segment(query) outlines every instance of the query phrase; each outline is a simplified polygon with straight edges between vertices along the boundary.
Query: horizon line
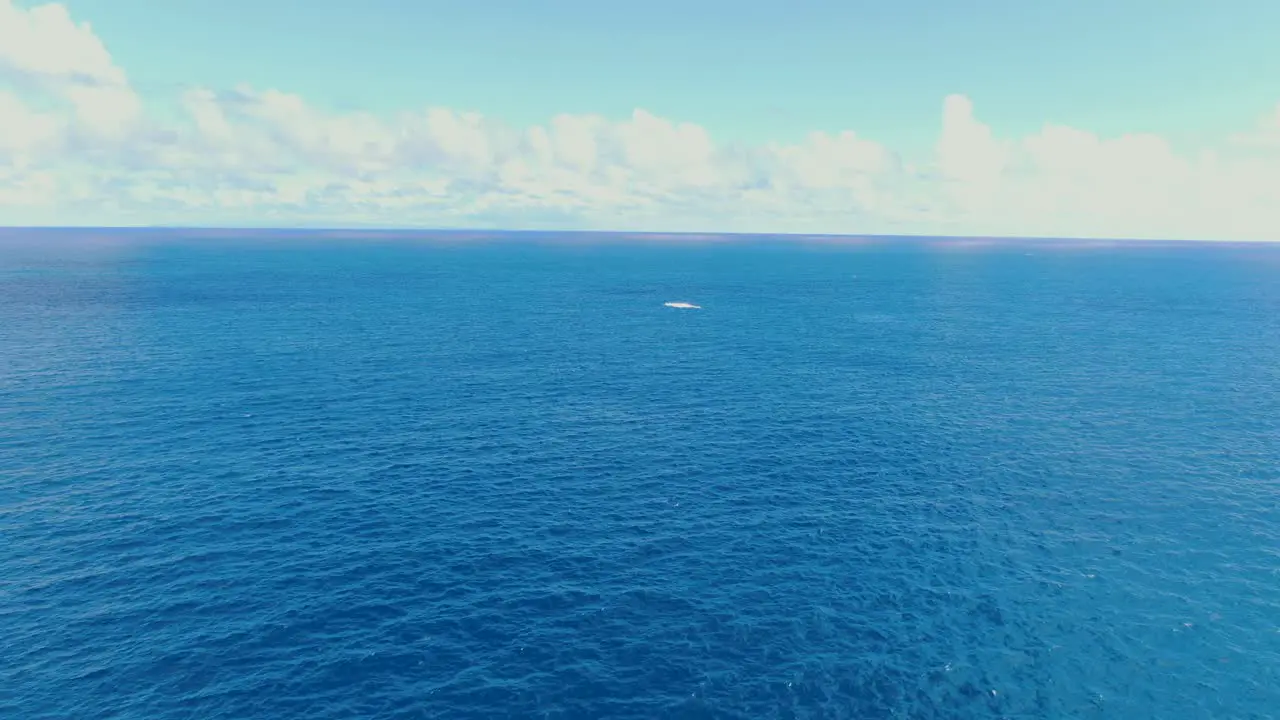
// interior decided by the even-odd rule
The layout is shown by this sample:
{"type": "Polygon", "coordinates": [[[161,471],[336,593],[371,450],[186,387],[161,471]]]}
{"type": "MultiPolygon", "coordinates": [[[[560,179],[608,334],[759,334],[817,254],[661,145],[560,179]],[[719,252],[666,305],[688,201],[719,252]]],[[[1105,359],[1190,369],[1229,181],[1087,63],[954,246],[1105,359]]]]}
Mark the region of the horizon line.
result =
{"type": "Polygon", "coordinates": [[[1092,237],[1017,235],[940,235],[913,233],[892,234],[878,233],[802,233],[798,232],[680,231],[508,228],[478,227],[438,227],[335,225],[292,225],[288,226],[254,225],[0,225],[0,236],[18,232],[130,231],[194,233],[227,232],[239,233],[258,232],[305,234],[359,233],[369,235],[411,234],[416,235],[540,235],[611,236],[623,238],[661,240],[739,240],[772,238],[797,241],[950,241],[1139,244],[1167,243],[1186,244],[1239,245],[1280,244],[1280,238],[1246,240],[1238,239],[1110,237],[1092,237]]]}

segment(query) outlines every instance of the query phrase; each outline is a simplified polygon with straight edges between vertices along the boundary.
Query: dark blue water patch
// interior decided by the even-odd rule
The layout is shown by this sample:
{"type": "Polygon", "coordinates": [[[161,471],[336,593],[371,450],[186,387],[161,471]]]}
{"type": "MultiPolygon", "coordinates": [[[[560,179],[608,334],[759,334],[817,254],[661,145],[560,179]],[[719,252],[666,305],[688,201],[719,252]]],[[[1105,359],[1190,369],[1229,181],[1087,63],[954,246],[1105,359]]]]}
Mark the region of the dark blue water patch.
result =
{"type": "Polygon", "coordinates": [[[0,247],[0,716],[21,718],[336,717],[455,718],[1273,717],[1280,704],[1280,495],[1280,253],[1275,248],[1195,245],[1084,247],[1065,244],[798,246],[772,241],[695,245],[487,242],[254,241],[240,238],[0,247]],[[700,303],[701,311],[663,308],[672,299],[700,303]]]}

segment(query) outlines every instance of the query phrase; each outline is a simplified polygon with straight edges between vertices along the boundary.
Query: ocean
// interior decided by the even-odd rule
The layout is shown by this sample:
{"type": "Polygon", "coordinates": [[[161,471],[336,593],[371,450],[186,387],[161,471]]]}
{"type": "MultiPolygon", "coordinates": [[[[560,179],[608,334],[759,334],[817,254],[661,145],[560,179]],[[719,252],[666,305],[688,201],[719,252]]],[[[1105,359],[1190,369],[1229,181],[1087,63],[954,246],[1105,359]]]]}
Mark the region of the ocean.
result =
{"type": "Polygon", "coordinates": [[[923,239],[633,238],[605,235],[9,230],[0,235],[0,718],[26,719],[629,718],[1280,718],[1280,245],[923,239]]]}

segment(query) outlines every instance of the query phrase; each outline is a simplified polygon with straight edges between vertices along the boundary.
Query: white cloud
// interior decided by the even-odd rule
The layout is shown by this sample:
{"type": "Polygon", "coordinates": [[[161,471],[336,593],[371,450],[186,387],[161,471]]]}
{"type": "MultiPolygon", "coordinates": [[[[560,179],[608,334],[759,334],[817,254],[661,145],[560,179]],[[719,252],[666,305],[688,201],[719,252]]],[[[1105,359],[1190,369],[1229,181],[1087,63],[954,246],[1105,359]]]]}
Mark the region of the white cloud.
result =
{"type": "Polygon", "coordinates": [[[93,30],[55,3],[21,10],[10,0],[0,0],[0,77],[17,92],[0,91],[0,219],[26,218],[33,207],[49,208],[59,222],[251,222],[255,219],[337,224],[357,222],[437,226],[483,224],[703,231],[894,232],[1083,236],[1280,239],[1280,105],[1256,126],[1192,154],[1178,152],[1157,135],[1104,136],[1054,124],[1024,138],[1000,137],[963,94],[943,99],[938,141],[929,157],[906,158],[858,132],[814,133],[797,143],[746,147],[717,143],[706,128],[637,110],[626,118],[560,114],[539,127],[513,128],[476,113],[436,107],[389,116],[322,112],[294,93],[243,86],[225,90],[193,89],[176,98],[180,122],[145,116],[138,95],[93,30]]]}
{"type": "Polygon", "coordinates": [[[1008,151],[1006,145],[994,139],[990,128],[977,120],[973,113],[973,104],[966,96],[952,95],[945,99],[943,109],[943,126],[937,149],[939,169],[946,178],[958,181],[965,186],[974,185],[988,187],[998,180],[1005,167],[1008,151]]]}
{"type": "Polygon", "coordinates": [[[1248,131],[1235,134],[1230,138],[1231,145],[1240,148],[1260,149],[1280,152],[1280,103],[1277,104],[1273,110],[1258,121],[1255,128],[1248,131]]]}
{"type": "Polygon", "coordinates": [[[18,7],[10,0],[0,0],[0,77],[7,76],[27,87],[35,87],[69,102],[82,129],[92,134],[116,138],[127,132],[140,113],[140,103],[123,70],[114,63],[109,53],[88,23],[76,23],[61,4],[46,4],[26,10],[18,7]]]}
{"type": "Polygon", "coordinates": [[[11,93],[0,90],[0,158],[16,165],[26,165],[41,153],[51,151],[61,136],[60,119],[50,114],[36,112],[27,107],[20,99],[11,93]]]}
{"type": "Polygon", "coordinates": [[[24,10],[15,6],[11,0],[0,0],[0,57],[7,66],[17,71],[57,79],[80,77],[95,80],[105,84],[125,84],[125,75],[113,62],[109,54],[88,23],[74,23],[64,5],[48,4],[24,10]]]}
{"type": "Polygon", "coordinates": [[[57,180],[51,172],[33,172],[22,170],[0,170],[0,206],[12,206],[30,208],[52,205],[57,191],[57,180]]]}

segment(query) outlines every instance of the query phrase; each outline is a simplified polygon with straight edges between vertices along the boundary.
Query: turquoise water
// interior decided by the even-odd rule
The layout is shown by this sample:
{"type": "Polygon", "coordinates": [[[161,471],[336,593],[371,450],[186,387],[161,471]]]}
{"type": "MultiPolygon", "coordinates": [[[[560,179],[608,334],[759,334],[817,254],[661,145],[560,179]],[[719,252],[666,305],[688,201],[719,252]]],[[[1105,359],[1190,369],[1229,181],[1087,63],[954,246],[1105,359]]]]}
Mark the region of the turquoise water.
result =
{"type": "Polygon", "coordinates": [[[1280,717],[1280,247],[899,240],[828,246],[761,238],[686,244],[505,235],[487,241],[291,235],[7,231],[0,239],[0,716],[7,718],[1255,718],[1280,717]]]}

